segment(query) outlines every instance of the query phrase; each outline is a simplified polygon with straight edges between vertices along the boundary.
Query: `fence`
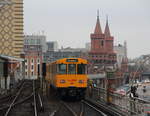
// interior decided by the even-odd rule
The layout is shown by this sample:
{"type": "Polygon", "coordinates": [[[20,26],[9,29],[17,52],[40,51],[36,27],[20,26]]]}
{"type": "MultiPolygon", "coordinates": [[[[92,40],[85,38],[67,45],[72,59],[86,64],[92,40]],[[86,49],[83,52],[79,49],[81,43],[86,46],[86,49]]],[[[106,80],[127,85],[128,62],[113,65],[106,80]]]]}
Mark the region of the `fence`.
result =
{"type": "Polygon", "coordinates": [[[105,103],[110,103],[108,104],[113,106],[112,107],[121,111],[129,116],[149,116],[150,114],[150,101],[146,101],[142,99],[136,98],[131,98],[128,96],[123,95],[112,92],[107,92],[107,90],[103,88],[95,87],[93,87],[91,91],[90,89],[91,92],[89,97],[94,100],[98,102],[105,103]]]}

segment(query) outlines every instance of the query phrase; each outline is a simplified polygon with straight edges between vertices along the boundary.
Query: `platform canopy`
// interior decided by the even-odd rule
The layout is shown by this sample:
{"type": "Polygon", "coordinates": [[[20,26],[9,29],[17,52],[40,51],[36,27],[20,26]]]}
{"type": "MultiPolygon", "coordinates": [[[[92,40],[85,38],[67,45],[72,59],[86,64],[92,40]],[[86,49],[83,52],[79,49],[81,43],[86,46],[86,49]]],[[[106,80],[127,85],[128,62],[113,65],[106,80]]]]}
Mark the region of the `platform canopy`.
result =
{"type": "Polygon", "coordinates": [[[144,72],[143,71],[142,76],[150,76],[150,72],[144,72]]]}
{"type": "Polygon", "coordinates": [[[10,56],[0,54],[0,58],[7,60],[10,60],[10,62],[21,62],[25,60],[21,58],[18,58],[10,56]]]}

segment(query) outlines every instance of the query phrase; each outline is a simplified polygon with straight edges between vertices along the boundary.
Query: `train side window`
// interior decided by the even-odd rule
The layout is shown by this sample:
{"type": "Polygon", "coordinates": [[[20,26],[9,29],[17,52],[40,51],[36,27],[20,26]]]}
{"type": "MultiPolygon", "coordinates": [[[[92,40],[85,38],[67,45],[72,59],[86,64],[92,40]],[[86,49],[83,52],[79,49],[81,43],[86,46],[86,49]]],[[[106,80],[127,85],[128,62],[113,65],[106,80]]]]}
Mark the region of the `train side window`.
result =
{"type": "Polygon", "coordinates": [[[58,72],[60,74],[66,74],[67,70],[67,65],[65,64],[59,64],[59,65],[58,69],[59,67],[58,72]]]}
{"type": "Polygon", "coordinates": [[[68,64],[68,74],[76,74],[76,64],[68,64]]]}
{"type": "Polygon", "coordinates": [[[86,73],[85,70],[86,72],[86,67],[85,66],[87,65],[83,64],[78,64],[77,70],[78,70],[77,74],[85,74],[86,73]]]}

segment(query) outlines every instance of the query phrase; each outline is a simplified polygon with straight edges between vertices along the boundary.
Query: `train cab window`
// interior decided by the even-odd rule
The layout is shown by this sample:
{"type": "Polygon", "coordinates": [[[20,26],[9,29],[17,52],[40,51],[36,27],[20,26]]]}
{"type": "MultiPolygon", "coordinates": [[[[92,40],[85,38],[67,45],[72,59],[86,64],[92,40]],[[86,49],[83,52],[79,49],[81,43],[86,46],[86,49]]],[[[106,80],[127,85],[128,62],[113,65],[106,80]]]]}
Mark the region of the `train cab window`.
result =
{"type": "Polygon", "coordinates": [[[68,74],[76,74],[76,64],[68,64],[68,74]]]}
{"type": "Polygon", "coordinates": [[[87,65],[83,64],[78,64],[77,70],[78,70],[77,74],[85,74],[86,72],[86,67],[85,66],[87,65]]]}
{"type": "Polygon", "coordinates": [[[59,69],[58,67],[58,73],[61,74],[66,74],[67,70],[67,65],[65,64],[60,64],[58,65],[59,69]]]}

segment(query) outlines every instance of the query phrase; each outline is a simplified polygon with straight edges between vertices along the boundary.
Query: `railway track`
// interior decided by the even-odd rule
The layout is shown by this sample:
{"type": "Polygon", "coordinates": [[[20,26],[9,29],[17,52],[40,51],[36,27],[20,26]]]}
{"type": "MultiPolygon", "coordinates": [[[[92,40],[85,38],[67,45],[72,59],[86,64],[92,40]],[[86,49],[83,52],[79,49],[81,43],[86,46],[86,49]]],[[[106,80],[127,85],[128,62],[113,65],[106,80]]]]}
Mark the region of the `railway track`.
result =
{"type": "Polygon", "coordinates": [[[21,87],[16,94],[13,99],[3,105],[0,109],[0,116],[19,116],[24,115],[33,116],[33,113],[36,116],[37,112],[38,111],[33,110],[38,106],[34,103],[36,103],[38,99],[36,96],[36,89],[34,81],[33,82],[31,81],[28,81],[24,82],[21,86],[21,87]]]}
{"type": "Polygon", "coordinates": [[[58,116],[62,115],[67,116],[78,116],[78,112],[80,111],[80,105],[79,103],[68,103],[63,101],[59,101],[59,105],[57,106],[60,106],[56,108],[58,109],[55,109],[51,114],[50,112],[50,116],[58,116]],[[77,107],[78,105],[79,107],[77,107]]]}
{"type": "Polygon", "coordinates": [[[51,115],[48,116],[58,116],[62,115],[69,116],[125,116],[125,114],[122,114],[122,113],[112,109],[112,108],[107,105],[101,104],[99,102],[95,102],[88,100],[83,100],[80,102],[70,102],[72,103],[61,101],[61,104],[59,105],[60,107],[52,112],[51,115]]]}
{"type": "MultiPolygon", "coordinates": [[[[54,100],[43,102],[43,98],[37,89],[37,83],[34,81],[25,81],[20,87],[14,96],[7,102],[3,102],[6,104],[1,107],[0,108],[0,116],[123,116],[118,112],[113,110],[107,105],[92,101],[87,99],[88,100],[76,101],[69,101],[67,100],[63,101],[58,98],[56,98],[56,95],[53,96],[55,100],[54,100]],[[54,102],[54,104],[48,104],[47,102],[54,102]]],[[[1,99],[0,101],[1,103],[1,99]]]]}
{"type": "MultiPolygon", "coordinates": [[[[90,108],[90,110],[92,110],[95,111],[96,113],[95,113],[95,116],[99,115],[98,116],[107,116],[107,114],[105,113],[94,104],[91,104],[91,103],[85,100],[82,100],[83,105],[84,104],[84,107],[83,108],[87,108],[88,107],[88,110],[90,108]]],[[[84,110],[83,110],[83,113],[82,112],[80,116],[86,116],[87,115],[87,112],[84,112],[84,110]]],[[[87,110],[86,111],[87,111],[87,110]]]]}
{"type": "Polygon", "coordinates": [[[124,113],[117,110],[111,106],[107,104],[97,101],[98,102],[88,99],[87,99],[83,102],[86,102],[94,106],[96,106],[94,107],[100,110],[105,114],[108,116],[126,116],[126,114],[124,114],[124,113]]]}
{"type": "Polygon", "coordinates": [[[50,109],[49,116],[107,116],[104,112],[93,104],[91,104],[87,101],[85,100],[79,101],[75,101],[72,99],[66,99],[62,101],[55,92],[55,95],[53,91],[53,95],[52,93],[51,96],[49,100],[49,106],[53,106],[53,108],[51,107],[50,109]]]}
{"type": "Polygon", "coordinates": [[[86,101],[83,100],[79,102],[68,102],[60,101],[60,105],[59,106],[61,107],[59,107],[52,112],[49,116],[61,116],[59,115],[68,116],[108,116],[100,110],[94,105],[89,103],[86,101]]]}
{"type": "Polygon", "coordinates": [[[24,82],[23,80],[22,83],[21,81],[15,89],[13,89],[13,91],[4,96],[0,97],[0,108],[4,106],[6,105],[4,104],[9,104],[7,103],[11,102],[12,98],[13,100],[16,94],[19,90],[19,89],[24,82]]]}
{"type": "Polygon", "coordinates": [[[14,99],[17,99],[15,97],[19,95],[17,95],[21,90],[22,89],[24,82],[21,87],[20,85],[20,89],[19,89],[15,91],[17,92],[12,95],[10,94],[1,98],[0,101],[0,110],[8,109],[6,108],[9,107],[11,103],[12,103],[14,99]]]}
{"type": "Polygon", "coordinates": [[[21,84],[21,86],[16,91],[11,98],[11,95],[3,96],[5,97],[0,98],[0,103],[4,103],[2,104],[0,104],[0,116],[49,116],[49,107],[47,98],[40,93],[39,89],[39,85],[38,81],[34,81],[28,80],[21,84]]]}

